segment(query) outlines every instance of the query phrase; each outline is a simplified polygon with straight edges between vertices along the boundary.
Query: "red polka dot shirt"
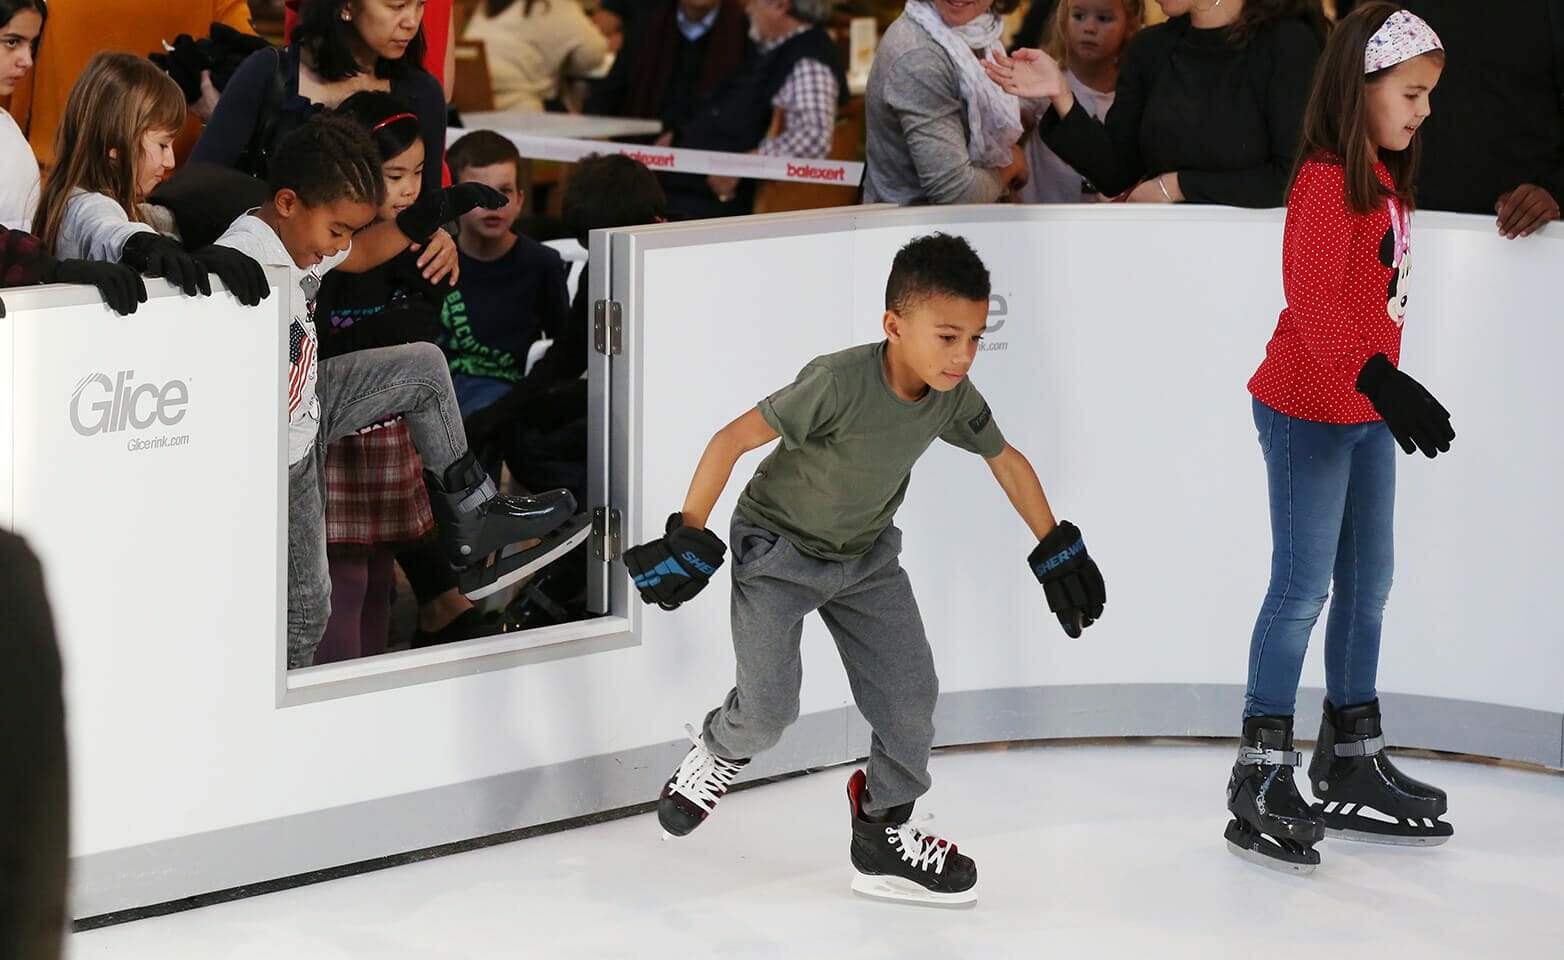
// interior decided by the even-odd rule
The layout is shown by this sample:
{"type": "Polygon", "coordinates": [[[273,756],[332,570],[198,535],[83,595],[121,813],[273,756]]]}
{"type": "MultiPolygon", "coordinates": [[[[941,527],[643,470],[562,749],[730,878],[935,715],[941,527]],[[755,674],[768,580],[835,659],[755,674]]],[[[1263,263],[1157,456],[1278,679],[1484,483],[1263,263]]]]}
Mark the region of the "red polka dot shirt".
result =
{"type": "MultiPolygon", "coordinates": [[[[1398,364],[1410,269],[1409,214],[1389,197],[1369,215],[1354,214],[1347,205],[1343,168],[1339,163],[1321,159],[1308,161],[1302,169],[1289,197],[1283,243],[1283,275],[1286,304],[1258,369],[1247,385],[1254,398],[1279,412],[1310,421],[1345,424],[1369,422],[1380,419],[1369,400],[1354,388],[1364,362],[1380,352],[1398,364]]],[[[1393,186],[1388,170],[1379,163],[1375,172],[1388,188],[1393,186]]]]}

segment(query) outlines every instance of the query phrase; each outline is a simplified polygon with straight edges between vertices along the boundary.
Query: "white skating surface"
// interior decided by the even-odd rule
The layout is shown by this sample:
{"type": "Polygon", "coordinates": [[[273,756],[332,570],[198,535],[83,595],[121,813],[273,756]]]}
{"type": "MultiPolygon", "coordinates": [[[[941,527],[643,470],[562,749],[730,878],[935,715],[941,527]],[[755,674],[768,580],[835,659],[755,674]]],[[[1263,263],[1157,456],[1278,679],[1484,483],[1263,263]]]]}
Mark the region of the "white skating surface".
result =
{"type": "Polygon", "coordinates": [[[728,796],[711,821],[688,838],[663,842],[654,816],[641,816],[73,936],[69,943],[75,960],[107,958],[305,960],[320,958],[673,958],[679,960],[754,958],[1190,958],[1564,957],[1564,776],[1491,765],[1407,758],[1402,769],[1448,790],[1456,836],[1442,848],[1404,848],[1325,841],[1319,871],[1306,879],[1278,874],[1243,862],[1225,850],[1223,790],[1234,749],[1225,745],[1037,745],[943,752],[934,759],[935,788],[918,809],[937,815],[931,829],[956,841],[979,863],[979,902],[973,910],[940,910],[869,901],[850,893],[844,767],[728,796]]]}

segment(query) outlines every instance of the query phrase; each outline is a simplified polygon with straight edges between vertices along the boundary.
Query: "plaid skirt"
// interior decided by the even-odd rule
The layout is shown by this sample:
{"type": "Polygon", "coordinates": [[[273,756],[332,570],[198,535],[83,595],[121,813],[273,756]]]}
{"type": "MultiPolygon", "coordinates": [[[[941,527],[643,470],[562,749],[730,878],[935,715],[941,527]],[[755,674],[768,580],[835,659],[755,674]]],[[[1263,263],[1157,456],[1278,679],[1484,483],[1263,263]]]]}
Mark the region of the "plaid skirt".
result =
{"type": "Polygon", "coordinates": [[[328,543],[365,545],[410,544],[434,530],[434,521],[423,484],[421,460],[404,421],[400,417],[329,444],[325,467],[325,524],[328,543]]]}

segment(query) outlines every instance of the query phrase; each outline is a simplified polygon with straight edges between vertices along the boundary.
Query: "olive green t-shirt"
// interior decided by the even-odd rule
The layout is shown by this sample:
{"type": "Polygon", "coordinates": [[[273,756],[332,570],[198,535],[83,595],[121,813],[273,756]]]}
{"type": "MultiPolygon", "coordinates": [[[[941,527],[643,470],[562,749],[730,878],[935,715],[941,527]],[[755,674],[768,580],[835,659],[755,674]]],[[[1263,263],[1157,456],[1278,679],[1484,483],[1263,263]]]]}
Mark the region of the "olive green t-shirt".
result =
{"type": "Polygon", "coordinates": [[[758,403],[759,412],[780,435],[778,447],[763,461],[740,497],[739,507],[757,523],[784,536],[805,553],[825,560],[844,561],[864,555],[889,524],[905,495],[913,465],[936,438],[990,459],[1003,451],[1006,443],[981,394],[966,378],[948,392],[930,390],[916,402],[899,398],[884,378],[884,341],[815,358],[792,383],[758,403]]]}

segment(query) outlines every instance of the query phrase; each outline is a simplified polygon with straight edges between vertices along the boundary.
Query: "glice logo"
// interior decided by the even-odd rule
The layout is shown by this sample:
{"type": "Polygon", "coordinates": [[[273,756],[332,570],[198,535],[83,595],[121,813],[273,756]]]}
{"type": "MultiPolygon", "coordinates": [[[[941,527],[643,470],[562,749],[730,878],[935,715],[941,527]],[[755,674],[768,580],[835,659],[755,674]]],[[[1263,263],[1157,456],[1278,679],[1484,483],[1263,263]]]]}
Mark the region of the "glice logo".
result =
{"type": "Polygon", "coordinates": [[[991,294],[989,298],[989,307],[987,327],[985,333],[990,334],[996,333],[1004,327],[1008,316],[1008,301],[1006,297],[998,294],[991,294]]]}
{"type": "Polygon", "coordinates": [[[1009,311],[1007,295],[991,294],[989,298],[989,308],[986,328],[984,332],[985,338],[981,343],[979,349],[983,352],[1007,351],[1008,345],[1007,341],[993,339],[993,335],[1003,329],[1007,321],[1009,311]]]}
{"type": "Polygon", "coordinates": [[[73,430],[84,437],[133,429],[142,430],[158,423],[168,426],[175,426],[185,417],[188,400],[188,384],[176,378],[161,385],[150,383],[132,384],[136,373],[132,370],[122,370],[112,379],[106,373],[96,373],[79,381],[72,394],[69,413],[73,430]]]}

